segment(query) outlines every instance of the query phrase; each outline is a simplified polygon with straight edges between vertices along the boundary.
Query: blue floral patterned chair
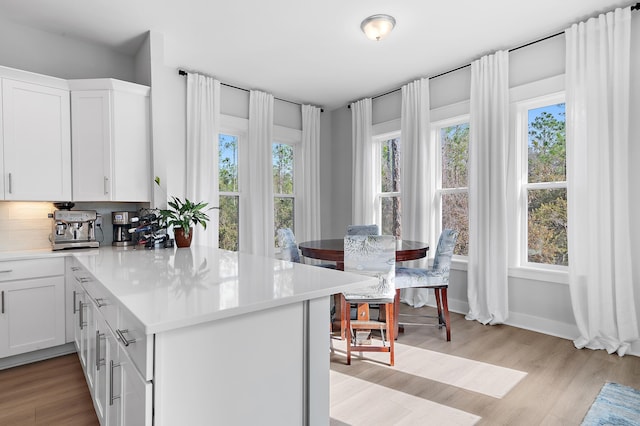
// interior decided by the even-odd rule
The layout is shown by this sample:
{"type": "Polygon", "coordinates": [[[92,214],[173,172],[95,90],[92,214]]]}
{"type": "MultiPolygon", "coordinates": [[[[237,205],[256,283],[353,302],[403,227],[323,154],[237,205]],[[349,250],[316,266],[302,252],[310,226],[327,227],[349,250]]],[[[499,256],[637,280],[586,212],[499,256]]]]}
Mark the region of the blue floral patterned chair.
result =
{"type": "MultiPolygon", "coordinates": [[[[396,288],[432,288],[435,294],[438,317],[438,323],[436,324],[439,328],[446,327],[446,340],[451,341],[451,334],[450,317],[448,307],[447,293],[452,255],[458,236],[458,232],[450,229],[446,229],[441,232],[436,250],[433,264],[430,269],[399,267],[396,268],[396,288]]],[[[399,322],[399,325],[426,325],[423,323],[415,323],[399,322]]],[[[428,317],[424,315],[404,314],[398,314],[401,316],[414,316],[428,317]]]]}
{"type": "Polygon", "coordinates": [[[390,356],[390,365],[394,366],[394,337],[395,329],[394,322],[395,318],[394,311],[395,289],[394,281],[395,271],[395,237],[391,236],[371,235],[346,235],[344,241],[344,270],[377,278],[377,282],[373,285],[361,289],[357,291],[344,293],[342,298],[343,314],[349,311],[352,304],[357,306],[357,318],[353,321],[350,315],[342,315],[346,320],[346,328],[350,333],[350,338],[347,338],[347,364],[351,364],[351,352],[355,350],[359,352],[388,352],[390,356]],[[376,304],[384,306],[384,319],[379,315],[378,320],[371,319],[368,311],[369,304],[376,304]],[[372,330],[380,330],[382,340],[381,345],[374,345],[369,336],[372,330]]]}
{"type": "Polygon", "coordinates": [[[380,231],[377,224],[370,225],[347,225],[347,235],[379,235],[380,231]]]}
{"type": "MultiPolygon", "coordinates": [[[[294,234],[290,228],[281,228],[277,230],[277,237],[279,246],[281,249],[280,259],[297,263],[301,263],[301,258],[297,243],[294,234]]],[[[327,268],[336,269],[336,264],[319,264],[318,266],[327,268]]]]}

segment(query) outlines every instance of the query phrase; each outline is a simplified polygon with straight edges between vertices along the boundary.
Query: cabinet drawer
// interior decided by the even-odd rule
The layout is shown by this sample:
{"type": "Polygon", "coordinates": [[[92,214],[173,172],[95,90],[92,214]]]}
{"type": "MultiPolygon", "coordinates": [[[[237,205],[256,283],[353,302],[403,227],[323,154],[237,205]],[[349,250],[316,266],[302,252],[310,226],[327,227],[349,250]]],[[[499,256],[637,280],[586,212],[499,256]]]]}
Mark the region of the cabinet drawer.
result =
{"type": "Polygon", "coordinates": [[[118,312],[119,316],[118,328],[113,331],[140,373],[147,381],[152,380],[153,376],[153,335],[147,337],[143,324],[133,315],[127,310],[121,306],[118,312]]]}
{"type": "Polygon", "coordinates": [[[59,258],[39,259],[18,260],[6,261],[0,261],[0,282],[6,281],[26,279],[53,276],[64,275],[64,258],[60,257],[59,258]]]}

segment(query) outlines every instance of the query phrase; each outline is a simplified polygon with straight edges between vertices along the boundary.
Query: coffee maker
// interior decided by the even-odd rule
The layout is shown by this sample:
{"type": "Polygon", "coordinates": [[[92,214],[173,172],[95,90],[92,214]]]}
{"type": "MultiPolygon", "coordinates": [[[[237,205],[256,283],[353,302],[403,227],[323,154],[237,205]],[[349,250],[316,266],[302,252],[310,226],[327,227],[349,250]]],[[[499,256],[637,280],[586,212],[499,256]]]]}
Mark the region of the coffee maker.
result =
{"type": "Polygon", "coordinates": [[[95,237],[95,229],[96,221],[98,216],[96,210],[76,210],[63,209],[56,210],[49,216],[53,219],[51,239],[53,250],[59,250],[69,248],[99,247],[99,243],[95,237]]]}
{"type": "Polygon", "coordinates": [[[132,233],[130,232],[131,226],[131,219],[137,216],[137,212],[117,211],[112,212],[113,236],[113,241],[112,245],[120,247],[133,246],[135,244],[132,238],[132,233]]]}

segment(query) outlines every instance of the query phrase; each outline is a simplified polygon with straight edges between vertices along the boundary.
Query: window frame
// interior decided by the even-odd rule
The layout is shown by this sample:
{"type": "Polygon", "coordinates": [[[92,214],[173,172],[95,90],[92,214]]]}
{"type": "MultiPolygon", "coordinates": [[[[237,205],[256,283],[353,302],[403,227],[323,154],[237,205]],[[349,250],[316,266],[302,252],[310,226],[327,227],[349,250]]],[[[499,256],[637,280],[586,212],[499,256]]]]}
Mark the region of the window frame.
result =
{"type": "MultiPolygon", "coordinates": [[[[247,195],[244,189],[248,180],[248,168],[244,165],[248,164],[248,154],[247,150],[248,136],[248,120],[246,119],[225,115],[220,115],[221,120],[218,130],[218,137],[216,139],[219,145],[219,135],[223,134],[237,137],[238,151],[238,192],[220,191],[217,187],[218,196],[217,205],[220,206],[220,196],[238,196],[238,251],[243,250],[241,234],[246,227],[243,213],[243,209],[246,204],[246,199],[247,195]]],[[[219,222],[216,220],[216,232],[219,237],[219,222]]],[[[216,170],[219,177],[218,160],[216,157],[216,170]]],[[[218,154],[216,149],[216,156],[217,158],[218,154]]]]}
{"type": "MultiPolygon", "coordinates": [[[[382,160],[381,162],[383,142],[394,139],[400,139],[400,147],[402,146],[402,138],[401,131],[399,128],[396,130],[389,130],[382,133],[373,134],[372,139],[374,155],[374,162],[373,166],[374,174],[374,183],[376,190],[374,198],[375,202],[375,221],[382,231],[382,205],[383,198],[401,197],[401,191],[389,192],[381,192],[382,180],[382,160]]],[[[402,189],[402,180],[403,174],[401,168],[400,173],[400,189],[402,189]]],[[[402,167],[402,149],[400,148],[400,164],[402,167]]],[[[400,238],[402,235],[402,224],[401,222],[400,231],[400,238]]]]}
{"type": "MultiPolygon", "coordinates": [[[[568,266],[530,262],[528,258],[528,196],[529,190],[538,190],[561,189],[568,190],[566,176],[564,181],[528,182],[528,143],[529,139],[528,114],[530,110],[562,103],[566,100],[564,91],[546,94],[515,102],[516,118],[516,150],[517,154],[516,167],[518,174],[518,183],[519,193],[517,197],[518,203],[519,241],[517,250],[519,259],[518,264],[526,268],[556,271],[568,271],[568,266]]],[[[566,157],[565,159],[565,170],[566,168],[566,157]]]]}
{"type": "MultiPolygon", "coordinates": [[[[275,189],[272,189],[272,195],[275,205],[275,198],[293,198],[294,214],[293,222],[294,226],[292,230],[295,236],[297,224],[300,224],[302,220],[301,197],[303,182],[302,155],[302,131],[295,129],[277,125],[274,124],[271,145],[271,152],[273,152],[273,145],[277,143],[291,146],[293,149],[293,194],[280,194],[275,192],[275,189]]],[[[273,171],[273,155],[271,158],[270,166],[273,171]]],[[[274,247],[277,254],[280,249],[274,244],[274,247]]],[[[276,235],[277,230],[273,228],[273,235],[276,235]]]]}
{"type": "MultiPolygon", "coordinates": [[[[441,130],[445,128],[463,124],[470,124],[470,115],[468,111],[465,113],[456,115],[434,121],[431,122],[431,137],[435,146],[436,158],[436,165],[434,179],[434,196],[435,224],[434,235],[439,236],[443,229],[442,211],[443,207],[443,196],[452,194],[467,193],[467,201],[469,198],[469,181],[466,187],[442,188],[442,175],[443,169],[442,167],[441,130]]],[[[453,254],[453,259],[465,261],[468,261],[468,255],[453,254]]],[[[467,212],[467,221],[469,221],[469,209],[467,212]]],[[[467,151],[467,157],[470,152],[467,151]]],[[[469,223],[467,223],[467,228],[469,227],[469,223]]],[[[437,238],[435,242],[437,245],[437,238]]]]}
{"type": "Polygon", "coordinates": [[[509,250],[509,277],[548,282],[568,285],[568,267],[553,265],[545,267],[535,263],[527,264],[522,264],[522,250],[523,238],[521,230],[522,212],[522,191],[519,190],[522,176],[521,146],[518,142],[519,132],[522,127],[521,118],[517,113],[517,107],[519,103],[546,96],[565,92],[565,78],[564,73],[511,88],[509,93],[510,99],[510,133],[514,148],[513,153],[509,154],[510,167],[509,176],[508,199],[509,247],[514,248],[509,250]]]}

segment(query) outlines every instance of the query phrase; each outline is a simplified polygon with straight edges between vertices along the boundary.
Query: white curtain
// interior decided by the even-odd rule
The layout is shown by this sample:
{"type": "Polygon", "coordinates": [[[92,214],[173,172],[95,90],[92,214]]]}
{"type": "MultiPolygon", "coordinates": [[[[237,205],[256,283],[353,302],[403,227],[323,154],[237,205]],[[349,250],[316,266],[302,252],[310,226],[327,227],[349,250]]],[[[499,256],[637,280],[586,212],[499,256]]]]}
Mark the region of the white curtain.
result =
{"type": "Polygon", "coordinates": [[[373,224],[375,220],[375,201],[374,174],[373,170],[374,160],[372,141],[372,103],[370,98],[366,98],[351,104],[352,118],[352,197],[352,224],[373,224]]]}
{"type": "MultiPolygon", "coordinates": [[[[187,126],[186,163],[186,198],[194,202],[207,202],[210,207],[218,206],[218,176],[217,172],[218,156],[218,124],[220,120],[220,82],[213,78],[195,73],[187,73],[187,126]]],[[[206,212],[211,219],[205,231],[200,226],[194,230],[193,244],[218,247],[218,210],[210,210],[206,212]]]]}
{"type": "Polygon", "coordinates": [[[296,231],[299,241],[316,240],[321,238],[320,198],[320,143],[321,109],[310,105],[302,105],[302,151],[303,189],[301,194],[302,200],[302,222],[301,227],[296,227],[296,231]]]}
{"type": "Polygon", "coordinates": [[[469,311],[466,318],[470,320],[476,320],[484,324],[501,324],[508,318],[507,211],[508,125],[509,121],[508,72],[508,52],[501,51],[472,62],[471,67],[469,170],[469,224],[470,230],[468,274],[468,289],[469,311]]]}
{"type": "MultiPolygon", "coordinates": [[[[435,145],[430,136],[430,117],[429,82],[428,78],[422,78],[402,87],[401,130],[401,180],[402,238],[407,240],[424,241],[429,241],[433,244],[434,238],[430,238],[430,233],[435,227],[435,211],[432,207],[434,196],[433,190],[436,166],[436,154],[435,145]]],[[[401,300],[409,305],[417,307],[423,306],[428,302],[429,290],[425,289],[409,288],[401,290],[401,300]]],[[[435,251],[434,245],[431,252],[435,251]]]]}
{"type": "MultiPolygon", "coordinates": [[[[626,7],[573,26],[566,30],[566,78],[568,215],[569,277],[573,310],[581,336],[573,342],[579,348],[602,349],[624,355],[632,342],[638,340],[638,319],[634,303],[633,261],[630,236],[629,137],[630,47],[630,8],[626,7]]],[[[639,283],[635,283],[636,289],[640,289],[639,283]]]]}
{"type": "Polygon", "coordinates": [[[246,228],[240,232],[241,238],[241,250],[245,252],[272,257],[274,253],[274,219],[272,157],[273,111],[274,99],[273,95],[259,91],[251,90],[250,95],[248,146],[249,154],[249,178],[247,195],[244,210],[246,228]]]}

